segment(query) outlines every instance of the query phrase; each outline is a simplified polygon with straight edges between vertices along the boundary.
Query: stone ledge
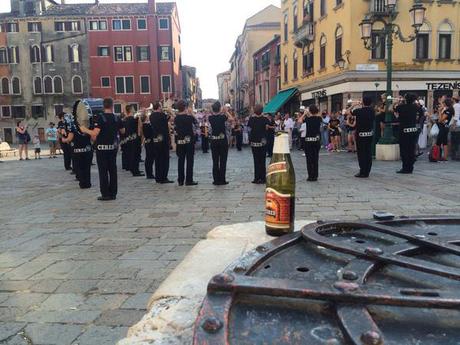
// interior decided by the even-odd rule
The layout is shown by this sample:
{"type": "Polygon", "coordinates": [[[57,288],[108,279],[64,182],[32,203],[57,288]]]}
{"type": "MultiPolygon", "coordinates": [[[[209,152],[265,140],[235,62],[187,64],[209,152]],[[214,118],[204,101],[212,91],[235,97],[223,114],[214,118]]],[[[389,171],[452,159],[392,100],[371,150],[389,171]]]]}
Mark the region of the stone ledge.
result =
{"type": "MultiPolygon", "coordinates": [[[[206,240],[200,241],[161,285],[150,299],[148,307],[149,311],[140,322],[129,329],[127,337],[119,342],[118,345],[179,345],[192,344],[193,326],[203,299],[206,294],[207,284],[213,276],[221,272],[234,261],[244,254],[259,245],[274,239],[266,234],[264,222],[253,222],[217,227],[208,233],[206,240]]],[[[304,226],[313,221],[296,221],[296,232],[304,226]]]]}

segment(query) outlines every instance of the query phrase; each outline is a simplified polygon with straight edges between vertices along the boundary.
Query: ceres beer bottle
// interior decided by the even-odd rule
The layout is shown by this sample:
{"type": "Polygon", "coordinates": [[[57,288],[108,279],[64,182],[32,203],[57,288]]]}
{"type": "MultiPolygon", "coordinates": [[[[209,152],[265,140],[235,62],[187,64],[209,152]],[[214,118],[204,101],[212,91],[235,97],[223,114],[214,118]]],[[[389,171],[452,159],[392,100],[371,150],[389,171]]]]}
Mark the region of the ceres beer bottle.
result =
{"type": "Polygon", "coordinates": [[[266,202],[266,215],[265,217],[267,234],[273,236],[281,236],[294,231],[295,209],[295,173],[290,154],[289,145],[288,134],[282,133],[275,138],[273,154],[272,159],[267,171],[266,202]]]}

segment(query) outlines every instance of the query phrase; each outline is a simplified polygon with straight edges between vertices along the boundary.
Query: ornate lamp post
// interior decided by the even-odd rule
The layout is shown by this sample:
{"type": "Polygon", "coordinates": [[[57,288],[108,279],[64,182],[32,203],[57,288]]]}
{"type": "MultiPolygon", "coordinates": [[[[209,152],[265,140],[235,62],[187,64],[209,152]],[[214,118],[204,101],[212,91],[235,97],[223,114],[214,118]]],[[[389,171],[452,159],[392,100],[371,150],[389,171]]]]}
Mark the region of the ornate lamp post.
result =
{"type": "MultiPolygon", "coordinates": [[[[393,101],[392,94],[392,56],[393,40],[398,39],[403,42],[411,42],[415,40],[424,22],[425,18],[426,8],[420,3],[415,3],[409,11],[412,21],[412,26],[415,32],[407,37],[403,35],[400,25],[393,23],[399,13],[396,10],[397,0],[380,0],[383,4],[378,11],[371,12],[371,15],[364,18],[360,24],[362,40],[366,49],[373,50],[377,48],[386,42],[387,56],[386,55],[387,77],[386,100],[386,111],[385,122],[388,124],[392,121],[392,116],[391,109],[393,101]],[[385,38],[378,40],[372,41],[373,26],[377,23],[383,24],[383,29],[379,29],[379,33],[385,38]]],[[[396,140],[393,135],[391,125],[385,125],[384,134],[378,144],[395,144],[396,140]]]]}

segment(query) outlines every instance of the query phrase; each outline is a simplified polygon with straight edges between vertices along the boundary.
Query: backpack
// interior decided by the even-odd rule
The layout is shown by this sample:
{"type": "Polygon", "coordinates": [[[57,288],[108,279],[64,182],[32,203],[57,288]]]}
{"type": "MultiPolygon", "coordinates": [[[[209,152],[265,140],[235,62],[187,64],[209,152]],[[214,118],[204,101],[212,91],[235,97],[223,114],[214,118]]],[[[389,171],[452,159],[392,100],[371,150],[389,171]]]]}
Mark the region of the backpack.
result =
{"type": "Polygon", "coordinates": [[[440,147],[437,145],[433,145],[433,146],[429,154],[429,161],[432,162],[438,162],[440,159],[440,147]]]}

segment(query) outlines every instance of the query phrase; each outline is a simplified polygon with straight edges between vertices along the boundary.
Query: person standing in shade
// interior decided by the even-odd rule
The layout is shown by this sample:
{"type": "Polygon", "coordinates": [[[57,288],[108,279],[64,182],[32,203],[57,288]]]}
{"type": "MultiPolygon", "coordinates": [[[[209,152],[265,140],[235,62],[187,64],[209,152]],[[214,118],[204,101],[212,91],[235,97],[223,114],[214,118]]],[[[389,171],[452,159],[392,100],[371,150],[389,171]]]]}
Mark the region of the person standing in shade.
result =
{"type": "Polygon", "coordinates": [[[439,133],[437,139],[437,144],[442,150],[443,155],[440,161],[447,161],[449,153],[449,135],[450,125],[451,121],[455,114],[455,111],[452,104],[452,100],[449,98],[444,99],[440,108],[438,124],[439,128],[439,133]]]}
{"type": "Polygon", "coordinates": [[[269,123],[267,131],[267,157],[272,157],[275,137],[275,133],[276,125],[273,115],[269,114],[267,117],[269,123]]]}
{"type": "MultiPolygon", "coordinates": [[[[121,155],[122,169],[126,171],[130,171],[129,165],[130,161],[129,160],[129,149],[127,141],[126,132],[125,134],[120,136],[120,145],[121,155]]],[[[126,129],[126,115],[122,113],[121,120],[123,125],[126,129]]]]}
{"type": "Polygon", "coordinates": [[[64,117],[65,115],[64,111],[57,115],[59,122],[58,123],[57,127],[60,146],[63,152],[64,162],[64,167],[66,171],[72,170],[71,163],[72,159],[71,154],[72,156],[72,150],[69,143],[67,143],[64,139],[68,137],[69,131],[64,117]]]}
{"type": "Polygon", "coordinates": [[[249,139],[252,150],[254,162],[254,179],[251,183],[258,184],[266,184],[266,163],[267,139],[266,141],[268,127],[270,123],[268,119],[262,115],[263,110],[263,106],[257,104],[254,108],[254,115],[251,116],[248,123],[248,126],[251,130],[249,139]]]}
{"type": "Polygon", "coordinates": [[[176,136],[176,153],[178,157],[178,185],[183,187],[184,183],[188,186],[197,185],[198,183],[193,180],[194,155],[195,153],[194,143],[195,139],[194,128],[197,124],[195,117],[187,112],[187,103],[182,100],[177,103],[178,112],[174,120],[174,123],[177,135],[176,136]],[[185,163],[186,165],[186,171],[185,168],[185,163]]]}
{"type": "Polygon", "coordinates": [[[89,129],[82,126],[80,128],[81,132],[85,133],[91,136],[92,141],[96,143],[96,155],[99,173],[100,189],[102,195],[97,199],[103,201],[115,200],[117,195],[118,186],[117,179],[117,167],[116,163],[117,153],[117,141],[118,133],[124,134],[125,130],[121,121],[113,112],[113,100],[107,97],[103,102],[104,112],[95,116],[93,120],[94,129],[89,129]]]}
{"type": "Polygon", "coordinates": [[[201,135],[201,142],[202,152],[204,153],[208,153],[209,147],[209,129],[208,114],[203,114],[203,118],[202,118],[200,127],[201,135]]]}
{"type": "Polygon", "coordinates": [[[146,154],[145,159],[145,170],[147,179],[155,179],[153,172],[153,166],[155,159],[155,153],[153,139],[153,130],[151,125],[150,120],[145,112],[141,115],[142,129],[142,136],[144,144],[146,154]]]}
{"type": "Polygon", "coordinates": [[[215,102],[212,106],[212,113],[209,117],[209,121],[211,128],[211,148],[213,164],[213,185],[227,185],[226,176],[226,170],[229,146],[226,130],[227,121],[233,120],[226,107],[222,113],[222,107],[220,102],[215,102]]]}
{"type": "Polygon", "coordinates": [[[237,151],[242,151],[243,139],[243,130],[244,128],[242,124],[240,119],[236,118],[234,120],[234,128],[236,141],[236,145],[237,151]]]}
{"type": "Polygon", "coordinates": [[[168,179],[170,158],[169,153],[170,147],[169,119],[167,114],[162,111],[161,103],[156,101],[153,105],[153,111],[150,117],[150,122],[152,129],[152,137],[154,153],[155,178],[157,183],[162,184],[172,183],[174,182],[168,179]]]}
{"type": "Polygon", "coordinates": [[[368,178],[370,174],[372,166],[372,147],[374,131],[375,111],[372,106],[372,99],[368,97],[363,97],[363,107],[361,108],[352,110],[352,115],[356,117],[356,142],[358,159],[360,170],[360,172],[354,176],[360,178],[368,178]]]}
{"type": "Polygon", "coordinates": [[[139,133],[139,120],[134,116],[133,107],[132,105],[127,105],[125,109],[126,109],[126,122],[125,124],[126,128],[127,144],[128,148],[129,170],[131,171],[132,175],[136,177],[145,175],[139,170],[140,158],[141,145],[141,141],[139,133]]]}
{"type": "Polygon", "coordinates": [[[284,124],[284,131],[287,132],[289,140],[289,148],[292,149],[293,143],[293,132],[295,123],[293,119],[291,118],[289,113],[286,113],[285,116],[283,126],[284,124]]]}
{"type": "Polygon", "coordinates": [[[57,158],[56,154],[57,146],[58,132],[56,128],[54,126],[56,125],[52,122],[50,122],[49,125],[50,127],[45,131],[47,140],[48,141],[50,153],[49,154],[49,158],[57,158]]]}
{"type": "Polygon", "coordinates": [[[305,141],[304,148],[305,152],[308,175],[307,181],[314,182],[318,180],[319,160],[319,154],[321,147],[321,126],[323,121],[322,117],[319,113],[319,108],[315,105],[310,105],[308,111],[305,112],[298,120],[299,123],[305,124],[306,128],[306,134],[304,140],[305,141]]]}

